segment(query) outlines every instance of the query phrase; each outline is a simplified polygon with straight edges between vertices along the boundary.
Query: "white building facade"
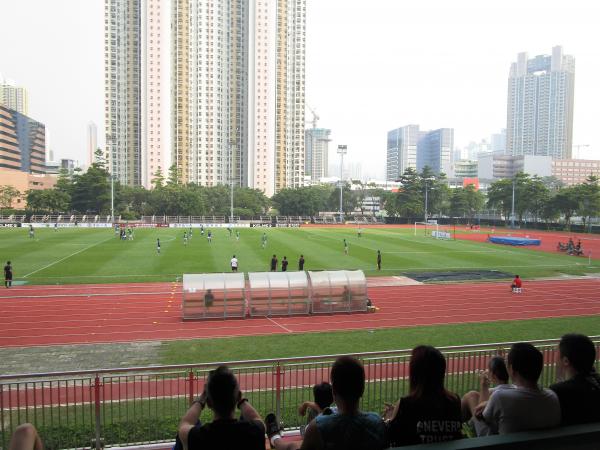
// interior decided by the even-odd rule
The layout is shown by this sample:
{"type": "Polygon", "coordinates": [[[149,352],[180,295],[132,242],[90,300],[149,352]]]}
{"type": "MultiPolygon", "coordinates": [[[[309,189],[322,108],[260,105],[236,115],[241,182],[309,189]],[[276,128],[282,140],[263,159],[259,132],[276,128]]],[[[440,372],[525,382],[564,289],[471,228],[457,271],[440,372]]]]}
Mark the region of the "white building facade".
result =
{"type": "Polygon", "coordinates": [[[109,170],[120,183],[130,185],[142,185],[147,188],[151,187],[153,176],[159,169],[164,174],[169,163],[168,127],[168,74],[167,63],[169,22],[169,0],[105,0],[105,116],[106,146],[109,162],[109,170]]]}
{"type": "Polygon", "coordinates": [[[516,62],[511,65],[508,83],[508,98],[506,144],[506,153],[512,155],[532,155],[549,156],[556,159],[571,158],[572,147],[575,61],[573,56],[564,54],[562,47],[558,46],[552,48],[552,55],[539,55],[530,59],[526,53],[519,53],[516,62]]]}

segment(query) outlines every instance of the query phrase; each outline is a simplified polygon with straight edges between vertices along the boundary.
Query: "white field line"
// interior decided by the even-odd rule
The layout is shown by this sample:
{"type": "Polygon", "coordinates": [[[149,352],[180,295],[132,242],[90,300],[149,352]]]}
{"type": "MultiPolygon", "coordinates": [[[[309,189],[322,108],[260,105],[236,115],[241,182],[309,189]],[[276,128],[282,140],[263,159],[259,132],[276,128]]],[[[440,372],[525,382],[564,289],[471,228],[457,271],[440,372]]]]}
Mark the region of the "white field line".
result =
{"type": "Polygon", "coordinates": [[[31,275],[38,272],[50,267],[74,256],[80,253],[110,240],[114,239],[114,236],[110,236],[110,237],[101,241],[95,243],[77,251],[60,259],[53,262],[43,267],[33,271],[23,276],[24,279],[31,275]]]}
{"type": "Polygon", "coordinates": [[[280,324],[274,320],[269,317],[266,317],[268,320],[285,331],[289,333],[293,333],[293,331],[280,324]]]}

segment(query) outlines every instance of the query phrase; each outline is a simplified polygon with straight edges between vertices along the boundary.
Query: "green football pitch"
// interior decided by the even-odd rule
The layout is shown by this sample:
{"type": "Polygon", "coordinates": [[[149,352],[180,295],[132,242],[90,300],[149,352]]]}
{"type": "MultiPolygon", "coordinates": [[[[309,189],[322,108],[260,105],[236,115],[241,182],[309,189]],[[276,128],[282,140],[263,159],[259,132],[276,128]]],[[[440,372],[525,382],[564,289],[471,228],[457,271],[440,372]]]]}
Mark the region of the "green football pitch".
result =
{"type": "Polygon", "coordinates": [[[29,238],[27,229],[0,229],[0,261],[12,260],[15,281],[30,284],[99,283],[163,281],[175,281],[184,273],[230,272],[230,260],[234,254],[238,257],[241,272],[267,271],[273,254],[277,255],[280,263],[285,255],[290,262],[288,270],[297,270],[297,262],[301,253],[305,256],[305,270],[361,269],[369,276],[382,275],[387,276],[418,272],[472,270],[496,270],[507,273],[518,273],[527,278],[591,273],[600,271],[600,262],[593,260],[590,268],[586,258],[573,258],[560,253],[551,253],[471,241],[451,240],[438,240],[419,233],[416,237],[412,228],[366,228],[359,239],[355,228],[322,228],[267,229],[251,228],[234,229],[232,237],[225,228],[212,228],[213,238],[211,243],[195,227],[192,239],[184,246],[183,229],[163,228],[135,228],[134,241],[120,241],[112,229],[36,229],[34,239],[29,238]],[[376,271],[376,250],[382,251],[382,271],[376,271]],[[266,247],[262,248],[261,242],[263,233],[268,237],[266,247]],[[344,238],[349,244],[349,255],[344,254],[344,238]],[[157,252],[156,240],[160,238],[161,252],[157,252]],[[235,235],[236,229],[241,234],[238,241],[235,235]]]}

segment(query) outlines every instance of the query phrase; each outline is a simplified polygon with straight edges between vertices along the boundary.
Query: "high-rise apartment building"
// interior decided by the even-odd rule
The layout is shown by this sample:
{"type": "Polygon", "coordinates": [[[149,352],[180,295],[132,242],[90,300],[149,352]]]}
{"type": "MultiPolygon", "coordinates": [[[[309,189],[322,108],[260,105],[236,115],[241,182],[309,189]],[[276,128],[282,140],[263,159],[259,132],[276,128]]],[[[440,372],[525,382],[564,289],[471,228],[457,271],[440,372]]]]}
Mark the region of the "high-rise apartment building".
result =
{"type": "Polygon", "coordinates": [[[493,133],[490,137],[490,147],[489,151],[494,152],[506,152],[506,129],[502,129],[499,133],[493,133]]]}
{"type": "Polygon", "coordinates": [[[277,82],[276,93],[277,97],[276,114],[276,176],[275,185],[276,191],[285,187],[302,187],[304,176],[305,76],[305,34],[306,0],[277,0],[277,82]]]}
{"type": "Polygon", "coordinates": [[[193,182],[205,185],[234,184],[260,189],[270,196],[279,188],[302,185],[304,174],[304,106],[305,0],[172,0],[172,74],[173,92],[172,107],[173,159],[184,182],[193,182]]]}
{"type": "Polygon", "coordinates": [[[328,166],[329,162],[328,158],[330,137],[331,130],[322,128],[312,128],[306,130],[305,139],[305,175],[310,176],[313,181],[317,181],[322,178],[328,177],[328,166]]]}
{"type": "Polygon", "coordinates": [[[26,88],[12,85],[9,82],[0,80],[0,105],[28,116],[28,94],[26,88]]]}
{"type": "Polygon", "coordinates": [[[45,128],[44,124],[36,121],[23,114],[16,111],[0,105],[0,168],[9,169],[35,174],[44,174],[46,159],[45,128]]]}
{"type": "Polygon", "coordinates": [[[172,39],[172,67],[173,99],[172,104],[173,162],[177,165],[182,181],[205,185],[230,184],[245,185],[247,162],[241,150],[244,146],[247,134],[247,116],[246,112],[247,96],[247,36],[248,2],[241,0],[173,0],[172,9],[173,34],[172,39]]]}
{"type": "Polygon", "coordinates": [[[539,55],[529,59],[527,53],[518,54],[517,61],[511,65],[508,83],[507,132],[506,141],[506,152],[510,155],[541,155],[559,159],[571,158],[573,119],[575,63],[574,56],[563,54],[563,47],[557,46],[552,49],[552,55],[539,55]]]}
{"type": "Polygon", "coordinates": [[[454,130],[450,128],[443,128],[435,130],[422,132],[417,144],[417,171],[422,171],[425,166],[429,167],[435,174],[446,173],[450,170],[452,152],[454,145],[454,130]]]}
{"type": "Polygon", "coordinates": [[[166,0],[105,0],[105,111],[106,145],[111,173],[123,184],[150,187],[153,175],[160,168],[164,174],[169,159],[168,132],[169,73],[165,68],[170,28],[170,9],[166,0]]]}
{"type": "Polygon", "coordinates": [[[419,125],[409,125],[390,131],[387,135],[387,152],[386,179],[389,181],[397,181],[408,168],[416,169],[417,165],[417,145],[421,135],[419,129],[419,125]]]}

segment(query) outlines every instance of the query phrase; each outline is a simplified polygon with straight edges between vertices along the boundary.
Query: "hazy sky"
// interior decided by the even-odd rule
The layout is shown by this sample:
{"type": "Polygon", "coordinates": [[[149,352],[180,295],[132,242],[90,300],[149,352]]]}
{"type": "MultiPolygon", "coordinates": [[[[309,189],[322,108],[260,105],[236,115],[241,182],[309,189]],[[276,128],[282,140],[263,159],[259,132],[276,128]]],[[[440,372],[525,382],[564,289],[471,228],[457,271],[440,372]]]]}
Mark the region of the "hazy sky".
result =
{"type": "MultiPolygon", "coordinates": [[[[600,136],[596,131],[600,117],[600,2],[591,0],[307,0],[306,100],[320,115],[319,126],[332,129],[332,158],[338,144],[348,144],[348,160],[362,162],[363,175],[383,177],[385,165],[386,131],[411,123],[419,124],[425,129],[451,127],[455,129],[455,145],[460,147],[473,140],[478,141],[505,127],[508,70],[517,53],[525,50],[531,55],[550,53],[552,45],[561,45],[576,58],[574,144],[590,144],[589,148],[581,149],[580,156],[600,159],[600,136]]],[[[0,31],[0,74],[28,88],[30,97],[30,115],[46,124],[50,132],[50,146],[58,156],[85,162],[85,134],[87,121],[93,120],[99,127],[99,141],[103,144],[104,75],[103,40],[104,0],[0,0],[2,15],[0,31]]]]}

